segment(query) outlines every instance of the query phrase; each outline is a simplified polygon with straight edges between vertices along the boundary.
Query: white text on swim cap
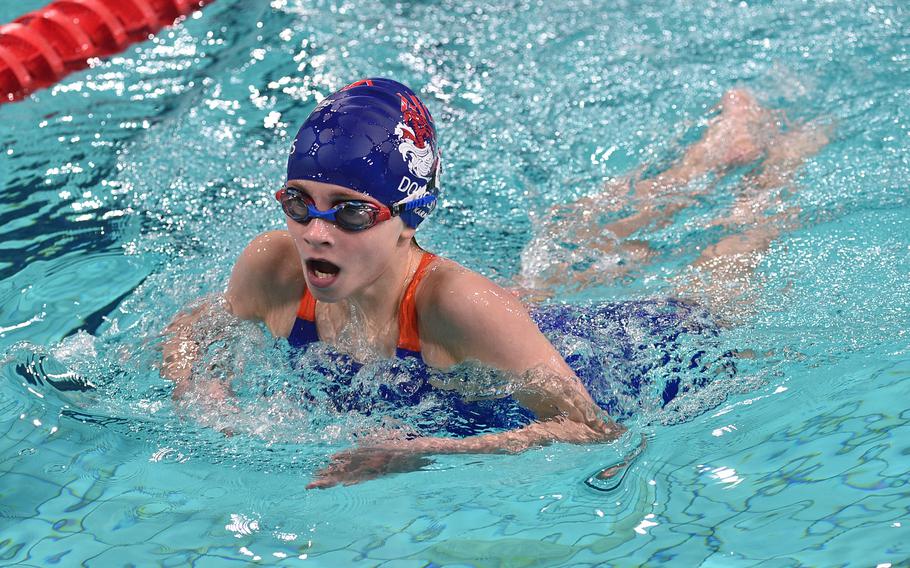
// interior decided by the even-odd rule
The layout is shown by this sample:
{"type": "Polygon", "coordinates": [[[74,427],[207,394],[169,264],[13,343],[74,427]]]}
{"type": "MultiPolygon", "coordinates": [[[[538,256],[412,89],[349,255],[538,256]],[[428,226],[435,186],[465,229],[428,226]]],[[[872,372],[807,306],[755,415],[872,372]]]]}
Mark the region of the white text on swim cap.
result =
{"type": "Polygon", "coordinates": [[[405,193],[409,196],[419,196],[425,193],[425,185],[420,185],[407,176],[403,176],[397,189],[401,192],[405,193]]]}

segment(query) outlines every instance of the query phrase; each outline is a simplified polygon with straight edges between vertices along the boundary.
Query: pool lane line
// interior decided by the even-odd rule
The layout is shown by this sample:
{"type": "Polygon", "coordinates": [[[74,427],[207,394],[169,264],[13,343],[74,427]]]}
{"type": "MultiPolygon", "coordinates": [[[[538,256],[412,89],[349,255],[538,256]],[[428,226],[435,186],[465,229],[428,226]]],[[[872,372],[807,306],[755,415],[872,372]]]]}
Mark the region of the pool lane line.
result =
{"type": "Polygon", "coordinates": [[[87,68],[89,59],[109,56],[121,52],[132,44],[145,41],[160,30],[213,0],[57,0],[40,9],[30,12],[0,27],[0,104],[19,100],[36,91],[54,85],[71,72],[87,68]]]}

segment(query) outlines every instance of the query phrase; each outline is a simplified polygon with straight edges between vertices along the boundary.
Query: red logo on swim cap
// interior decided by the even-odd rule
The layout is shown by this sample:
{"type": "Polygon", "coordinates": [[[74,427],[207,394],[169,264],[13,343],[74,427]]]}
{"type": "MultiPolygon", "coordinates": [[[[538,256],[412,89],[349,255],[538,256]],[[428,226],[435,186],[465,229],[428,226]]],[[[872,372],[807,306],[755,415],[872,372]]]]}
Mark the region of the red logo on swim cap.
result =
{"type": "Polygon", "coordinates": [[[400,93],[397,93],[401,101],[401,111],[405,122],[414,133],[404,131],[403,136],[412,140],[417,148],[424,148],[428,139],[432,138],[433,134],[429,112],[423,104],[416,96],[412,95],[406,97],[400,93]]]}
{"type": "Polygon", "coordinates": [[[373,81],[369,79],[365,79],[354,82],[340,90],[345,91],[355,87],[364,85],[372,87],[373,85],[373,81]]]}

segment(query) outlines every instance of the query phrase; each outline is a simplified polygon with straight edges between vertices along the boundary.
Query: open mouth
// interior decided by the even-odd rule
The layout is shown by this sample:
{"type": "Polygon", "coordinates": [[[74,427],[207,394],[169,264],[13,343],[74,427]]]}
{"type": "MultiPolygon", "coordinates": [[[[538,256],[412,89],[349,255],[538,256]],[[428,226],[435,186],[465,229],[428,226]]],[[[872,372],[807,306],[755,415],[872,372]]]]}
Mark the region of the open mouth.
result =
{"type": "Polygon", "coordinates": [[[319,259],[314,259],[306,261],[307,270],[309,274],[311,283],[320,287],[330,285],[335,279],[340,271],[338,266],[328,261],[319,259]]]}

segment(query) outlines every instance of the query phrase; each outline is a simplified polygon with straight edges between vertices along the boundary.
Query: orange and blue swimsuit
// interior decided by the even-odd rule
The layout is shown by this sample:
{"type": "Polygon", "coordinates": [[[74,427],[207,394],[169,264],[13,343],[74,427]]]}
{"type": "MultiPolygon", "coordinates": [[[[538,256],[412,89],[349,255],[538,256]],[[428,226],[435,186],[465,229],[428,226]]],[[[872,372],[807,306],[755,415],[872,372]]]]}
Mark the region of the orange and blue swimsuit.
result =
{"type": "MultiPolygon", "coordinates": [[[[533,415],[509,397],[505,398],[466,402],[455,392],[436,389],[428,380],[432,371],[422,360],[416,304],[416,289],[437,257],[430,253],[424,253],[416,271],[407,287],[399,309],[399,337],[396,349],[396,356],[403,368],[394,374],[400,379],[391,384],[378,384],[375,391],[366,392],[353,378],[362,366],[347,355],[337,354],[328,358],[300,359],[299,364],[331,379],[311,385],[308,398],[328,405],[338,412],[357,412],[368,415],[376,413],[386,416],[394,416],[403,410],[409,416],[431,396],[433,412],[420,420],[422,433],[444,433],[457,436],[467,436],[489,431],[517,428],[531,422],[533,415]]],[[[307,289],[302,297],[295,322],[288,339],[290,346],[301,349],[319,341],[315,318],[315,299],[307,289]]]]}
{"type": "MultiPolygon", "coordinates": [[[[561,353],[599,406],[615,419],[623,420],[647,410],[654,411],[666,406],[680,394],[703,387],[720,370],[729,377],[736,373],[733,355],[719,348],[717,340],[719,329],[710,314],[695,304],[670,299],[666,300],[637,300],[587,305],[553,304],[531,308],[530,316],[561,353]]],[[[415,297],[417,286],[436,257],[426,252],[404,294],[399,313],[399,338],[395,354],[403,367],[396,377],[407,377],[392,384],[381,384],[368,393],[353,378],[362,366],[347,356],[339,354],[329,359],[301,360],[303,366],[332,379],[312,386],[311,400],[326,402],[338,412],[391,415],[406,409],[405,416],[412,418],[413,410],[433,396],[433,416],[422,422],[421,429],[424,434],[439,433],[466,436],[489,431],[518,428],[535,418],[510,397],[467,402],[453,392],[436,389],[428,381],[432,371],[421,358],[415,297]]],[[[306,290],[299,306],[298,316],[288,340],[292,347],[301,348],[319,341],[315,320],[315,298],[306,290]]]]}
{"type": "MultiPolygon", "coordinates": [[[[407,287],[399,309],[399,337],[395,355],[399,358],[415,357],[422,360],[418,327],[418,316],[416,306],[416,289],[425,275],[428,268],[437,257],[433,253],[424,252],[416,271],[407,287]]],[[[294,325],[288,339],[289,344],[295,348],[301,348],[319,341],[318,333],[315,321],[315,310],[316,302],[310,291],[306,289],[301,300],[294,325]]]]}

